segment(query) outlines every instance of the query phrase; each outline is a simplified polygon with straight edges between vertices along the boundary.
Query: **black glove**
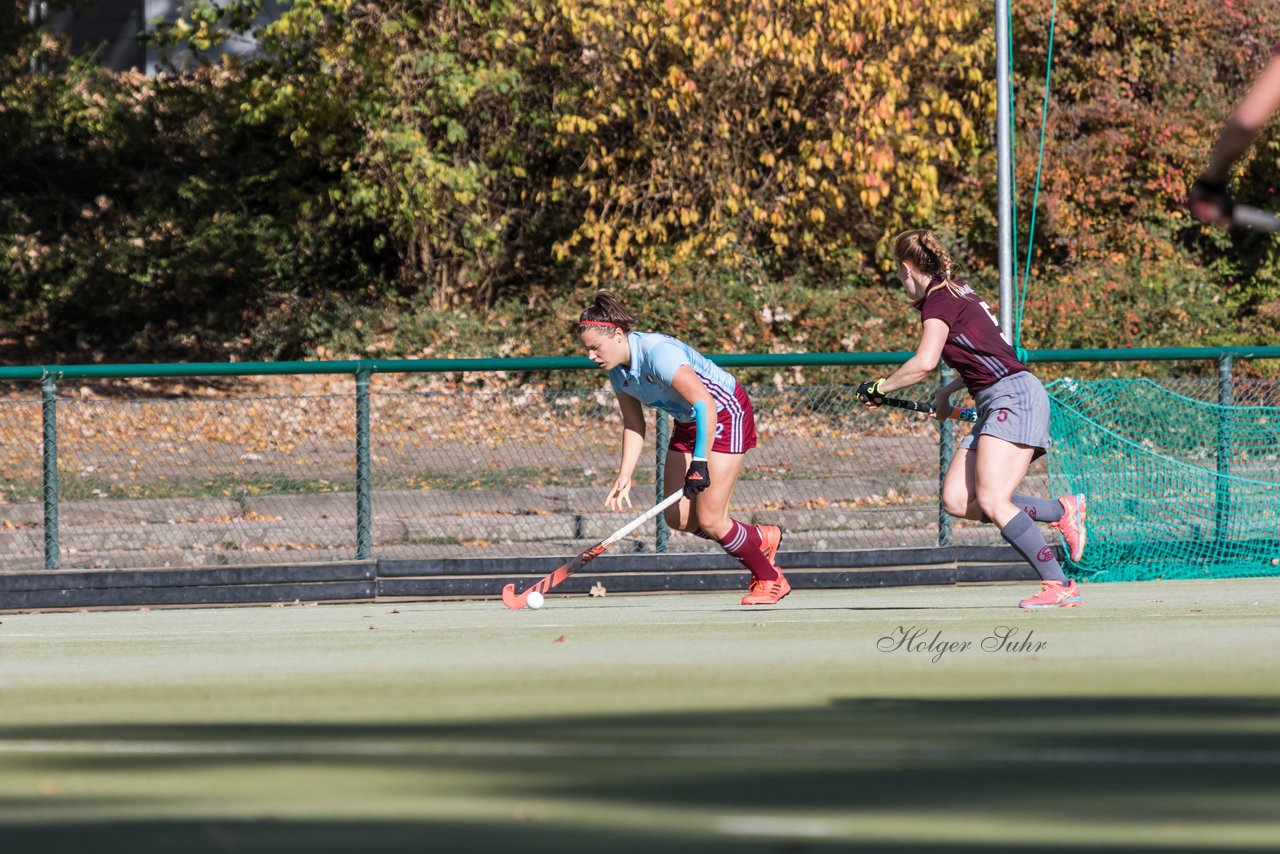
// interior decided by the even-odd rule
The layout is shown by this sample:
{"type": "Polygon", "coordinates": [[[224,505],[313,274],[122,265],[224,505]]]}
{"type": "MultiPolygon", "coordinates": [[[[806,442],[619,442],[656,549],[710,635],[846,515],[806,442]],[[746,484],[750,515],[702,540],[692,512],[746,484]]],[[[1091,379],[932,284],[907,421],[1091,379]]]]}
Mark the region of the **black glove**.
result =
{"type": "Polygon", "coordinates": [[[1202,221],[1211,222],[1222,220],[1230,220],[1234,207],[1234,202],[1226,185],[1198,178],[1193,184],[1188,197],[1188,206],[1196,218],[1202,221]]]}
{"type": "Polygon", "coordinates": [[[688,468],[683,489],[684,496],[691,499],[710,485],[710,480],[707,460],[692,460],[688,468]]]}
{"type": "Polygon", "coordinates": [[[884,401],[885,397],[880,391],[880,385],[884,382],[884,378],[873,381],[865,381],[858,386],[857,393],[858,398],[864,402],[876,406],[881,405],[884,401]]]}

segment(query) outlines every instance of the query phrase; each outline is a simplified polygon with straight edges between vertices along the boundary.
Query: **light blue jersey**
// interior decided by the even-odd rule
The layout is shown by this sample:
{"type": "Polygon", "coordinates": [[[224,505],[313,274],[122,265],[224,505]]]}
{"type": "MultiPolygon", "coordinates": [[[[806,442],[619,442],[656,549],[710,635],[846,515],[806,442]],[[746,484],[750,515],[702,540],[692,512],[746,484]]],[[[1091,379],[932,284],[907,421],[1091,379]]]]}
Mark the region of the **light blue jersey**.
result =
{"type": "Polygon", "coordinates": [[[630,352],[630,366],[617,366],[609,371],[609,379],[616,392],[634,397],[643,404],[665,411],[678,421],[687,423],[695,421],[694,408],[674,391],[671,385],[680,366],[690,365],[716,402],[717,413],[727,406],[734,406],[735,379],[696,350],[678,339],[658,333],[629,332],[628,337],[630,352]]]}

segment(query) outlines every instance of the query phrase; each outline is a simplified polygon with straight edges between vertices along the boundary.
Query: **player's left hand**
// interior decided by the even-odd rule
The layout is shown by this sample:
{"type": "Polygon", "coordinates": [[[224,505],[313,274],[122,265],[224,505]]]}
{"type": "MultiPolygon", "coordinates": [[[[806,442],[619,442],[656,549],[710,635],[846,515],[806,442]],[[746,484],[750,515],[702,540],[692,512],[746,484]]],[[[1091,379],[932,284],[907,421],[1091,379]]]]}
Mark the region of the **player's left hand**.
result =
{"type": "Polygon", "coordinates": [[[881,405],[884,400],[884,395],[880,390],[881,385],[886,381],[882,378],[872,381],[865,381],[858,386],[857,391],[857,395],[866,405],[874,407],[881,405]]]}
{"type": "Polygon", "coordinates": [[[952,407],[950,401],[950,395],[940,390],[935,395],[933,417],[938,420],[945,420],[951,417],[952,407]]]}
{"type": "Polygon", "coordinates": [[[708,465],[706,460],[695,459],[691,461],[687,471],[683,491],[685,497],[691,499],[704,490],[710,485],[710,479],[708,465]]]}
{"type": "Polygon", "coordinates": [[[1202,176],[1194,182],[1188,194],[1187,203],[1191,214],[1198,220],[1227,228],[1231,226],[1234,204],[1230,193],[1225,185],[1205,180],[1202,176]]]}

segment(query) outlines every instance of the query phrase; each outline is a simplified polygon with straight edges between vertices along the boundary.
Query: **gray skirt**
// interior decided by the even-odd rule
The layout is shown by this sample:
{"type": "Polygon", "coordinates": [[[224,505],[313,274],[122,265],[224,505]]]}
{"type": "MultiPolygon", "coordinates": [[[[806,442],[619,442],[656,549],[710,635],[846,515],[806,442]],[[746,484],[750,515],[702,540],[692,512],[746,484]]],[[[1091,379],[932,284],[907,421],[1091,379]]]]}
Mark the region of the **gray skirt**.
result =
{"type": "Polygon", "coordinates": [[[1051,445],[1049,400],[1042,384],[1036,376],[1027,370],[1006,377],[977,393],[975,400],[978,419],[968,436],[961,440],[959,447],[965,449],[976,448],[977,438],[983,435],[993,436],[1015,444],[1029,446],[1035,449],[1034,459],[1044,455],[1051,445]]]}

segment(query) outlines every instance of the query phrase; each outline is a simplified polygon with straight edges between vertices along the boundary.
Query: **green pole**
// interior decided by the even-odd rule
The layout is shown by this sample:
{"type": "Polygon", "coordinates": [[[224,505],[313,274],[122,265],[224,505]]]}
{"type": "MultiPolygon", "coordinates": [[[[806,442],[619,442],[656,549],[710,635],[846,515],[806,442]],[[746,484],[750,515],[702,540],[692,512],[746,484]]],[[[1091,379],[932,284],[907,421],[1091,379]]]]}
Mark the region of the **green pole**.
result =
{"type": "MultiPolygon", "coordinates": [[[[942,490],[947,471],[954,455],[954,429],[952,420],[938,421],[939,435],[939,479],[938,520],[939,524],[938,541],[939,548],[952,546],[953,535],[952,518],[945,510],[943,503],[942,490]]],[[[940,388],[950,383],[954,378],[954,373],[948,365],[942,363],[940,371],[940,388]]]]}
{"type": "Polygon", "coordinates": [[[357,531],[356,560],[367,560],[370,556],[372,532],[370,437],[370,391],[371,369],[363,368],[356,372],[356,521],[357,531]]]}
{"type": "Polygon", "coordinates": [[[1215,504],[1214,538],[1218,541],[1224,541],[1229,537],[1230,505],[1231,499],[1229,478],[1230,472],[1230,457],[1232,440],[1228,407],[1233,406],[1232,371],[1232,357],[1228,354],[1218,358],[1218,403],[1220,407],[1217,422],[1217,470],[1215,504]]]}
{"type": "Polygon", "coordinates": [[[46,373],[42,379],[42,421],[43,429],[42,452],[44,545],[44,565],[46,569],[60,569],[60,559],[58,516],[57,434],[56,405],[57,386],[55,374],[46,373]]]}
{"type": "MultiPolygon", "coordinates": [[[[655,488],[656,502],[661,502],[665,497],[665,466],[668,445],[670,441],[670,416],[661,410],[655,410],[656,432],[655,473],[656,481],[655,488]]],[[[656,522],[655,551],[661,553],[668,552],[670,537],[670,529],[665,518],[665,514],[659,514],[656,522]]]]}

